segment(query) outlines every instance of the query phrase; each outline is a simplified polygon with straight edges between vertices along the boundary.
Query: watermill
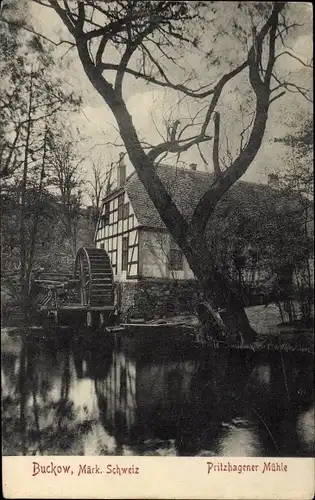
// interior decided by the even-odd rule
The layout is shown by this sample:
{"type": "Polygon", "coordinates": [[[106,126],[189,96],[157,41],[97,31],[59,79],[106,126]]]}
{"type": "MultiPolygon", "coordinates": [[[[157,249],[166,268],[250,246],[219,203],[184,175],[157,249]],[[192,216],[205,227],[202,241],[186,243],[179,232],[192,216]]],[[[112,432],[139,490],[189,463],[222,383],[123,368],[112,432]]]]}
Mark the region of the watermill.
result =
{"type": "Polygon", "coordinates": [[[114,300],[113,278],[113,274],[109,257],[104,249],[92,248],[83,248],[78,251],[75,263],[74,279],[79,283],[80,297],[82,307],[87,306],[98,309],[112,305],[114,300]]]}
{"type": "Polygon", "coordinates": [[[72,324],[84,323],[89,326],[96,325],[96,326],[112,322],[115,308],[114,301],[114,279],[109,256],[104,249],[81,247],[77,253],[74,265],[74,273],[38,272],[31,283],[30,292],[31,301],[36,311],[53,318],[57,324],[66,318],[67,323],[72,324]]]}

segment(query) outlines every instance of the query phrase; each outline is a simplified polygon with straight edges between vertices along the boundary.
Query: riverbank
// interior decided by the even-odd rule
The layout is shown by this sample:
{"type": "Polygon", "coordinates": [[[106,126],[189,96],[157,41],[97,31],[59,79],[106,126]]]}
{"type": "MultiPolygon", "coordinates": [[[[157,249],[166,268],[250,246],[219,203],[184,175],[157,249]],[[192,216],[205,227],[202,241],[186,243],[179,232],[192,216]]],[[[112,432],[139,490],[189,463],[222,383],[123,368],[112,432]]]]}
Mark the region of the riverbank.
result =
{"type": "MultiPolygon", "coordinates": [[[[286,325],[279,323],[278,311],[274,303],[267,306],[256,306],[247,308],[246,312],[252,326],[257,333],[256,341],[249,343],[236,341],[232,338],[225,341],[220,341],[213,339],[204,339],[202,333],[202,327],[197,317],[193,315],[175,315],[171,317],[145,321],[140,318],[132,323],[124,324],[107,328],[107,333],[115,332],[115,335],[139,335],[147,338],[174,336],[197,343],[203,346],[206,345],[213,348],[224,348],[243,349],[255,351],[298,351],[313,354],[314,350],[314,330],[297,325],[286,325]]],[[[40,327],[30,323],[28,325],[17,313],[1,326],[1,335],[2,341],[8,336],[24,333],[28,335],[45,335],[49,332],[54,334],[58,332],[64,334],[68,331],[72,335],[73,327],[40,327]]],[[[89,329],[83,327],[77,332],[81,335],[86,335],[89,329]]],[[[99,335],[99,331],[95,334],[99,335]]]]}
{"type": "Polygon", "coordinates": [[[268,352],[303,353],[309,356],[314,356],[314,350],[313,333],[310,331],[298,332],[278,332],[274,334],[266,335],[258,334],[254,342],[247,343],[243,343],[231,340],[221,341],[213,339],[203,339],[197,327],[189,327],[175,324],[171,325],[128,325],[101,330],[93,330],[89,328],[82,328],[78,330],[74,330],[70,327],[59,327],[49,329],[42,327],[35,326],[13,327],[7,327],[1,328],[1,343],[2,345],[14,338],[23,337],[33,338],[60,337],[67,337],[71,336],[80,337],[97,343],[109,337],[138,339],[151,344],[156,344],[157,349],[164,345],[176,344],[178,349],[182,350],[187,347],[204,349],[225,350],[237,351],[240,350],[254,352],[268,352]]]}
{"type": "MultiPolygon", "coordinates": [[[[227,342],[208,339],[206,342],[214,347],[229,347],[255,350],[292,351],[298,350],[310,353],[314,353],[314,329],[304,327],[300,325],[289,325],[280,323],[279,311],[275,304],[269,304],[268,306],[260,305],[246,308],[246,312],[253,329],[257,332],[257,336],[254,342],[248,343],[242,343],[231,339],[227,342]]],[[[121,328],[127,327],[134,330],[137,327],[145,326],[147,329],[156,325],[160,331],[161,327],[169,328],[174,327],[175,329],[180,328],[186,329],[191,332],[191,336],[197,336],[200,343],[203,343],[202,336],[197,334],[201,329],[201,325],[197,317],[193,315],[178,315],[162,319],[158,319],[145,322],[145,321],[134,320],[135,326],[132,328],[132,321],[127,325],[122,325],[121,328]]]]}

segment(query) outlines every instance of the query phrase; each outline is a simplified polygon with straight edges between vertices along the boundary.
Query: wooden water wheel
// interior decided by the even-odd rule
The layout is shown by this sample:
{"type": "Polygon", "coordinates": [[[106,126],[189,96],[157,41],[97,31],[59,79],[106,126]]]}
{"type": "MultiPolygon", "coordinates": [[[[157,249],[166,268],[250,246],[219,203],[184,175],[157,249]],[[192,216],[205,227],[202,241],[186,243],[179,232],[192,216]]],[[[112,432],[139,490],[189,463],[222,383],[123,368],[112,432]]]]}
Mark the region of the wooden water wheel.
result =
{"type": "Polygon", "coordinates": [[[109,307],[113,307],[114,303],[114,285],[113,274],[109,257],[107,253],[104,249],[94,248],[89,248],[81,247],[77,254],[75,264],[75,278],[79,280],[81,303],[82,306],[99,309],[109,307]]]}

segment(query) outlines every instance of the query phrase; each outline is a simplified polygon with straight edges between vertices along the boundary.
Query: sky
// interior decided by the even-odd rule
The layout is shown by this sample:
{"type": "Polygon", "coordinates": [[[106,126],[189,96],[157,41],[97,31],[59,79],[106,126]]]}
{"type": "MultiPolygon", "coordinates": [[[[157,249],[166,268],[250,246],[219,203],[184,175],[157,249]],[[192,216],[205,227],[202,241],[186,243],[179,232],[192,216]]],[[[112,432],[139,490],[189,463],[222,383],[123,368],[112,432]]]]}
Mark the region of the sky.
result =
{"type": "MultiPolygon", "coordinates": [[[[111,162],[117,160],[120,151],[124,151],[124,147],[114,147],[113,144],[122,145],[116,126],[115,119],[106,105],[87,79],[75,50],[71,50],[64,56],[69,47],[65,45],[56,49],[56,56],[61,64],[61,70],[66,84],[80,92],[83,100],[81,111],[68,117],[69,123],[75,134],[79,132],[82,139],[82,150],[87,159],[84,163],[87,179],[91,174],[91,163],[100,157],[105,170],[111,162]]],[[[312,112],[312,105],[299,95],[287,92],[285,96],[275,102],[270,110],[266,133],[258,155],[242,179],[257,182],[266,182],[268,172],[283,168],[287,161],[288,149],[272,141],[276,137],[280,137],[293,130],[295,122],[312,112]]],[[[133,80],[127,77],[124,86],[124,93],[127,106],[139,135],[149,142],[161,142],[157,130],[162,131],[163,116],[167,115],[174,101],[174,95],[165,92],[159,87],[145,84],[139,80],[133,80]]],[[[292,37],[290,48],[298,57],[308,62],[312,56],[312,5],[308,3],[297,3],[292,5],[294,19],[304,25],[297,29],[292,37]]],[[[241,76],[239,83],[239,92],[233,87],[223,93],[220,105],[221,114],[226,116],[221,135],[222,149],[227,139],[231,144],[239,139],[235,132],[238,126],[235,121],[239,118],[239,103],[243,101],[244,80],[241,76]]],[[[32,21],[37,31],[56,41],[60,39],[71,39],[54,11],[30,2],[32,21]]],[[[312,72],[290,56],[282,56],[279,70],[288,73],[293,81],[307,87],[312,86],[312,72]]],[[[188,74],[192,67],[202,80],[207,81],[213,76],[206,68],[205,62],[193,54],[185,54],[184,65],[188,74]]],[[[210,165],[204,165],[196,148],[192,148],[181,159],[189,163],[197,163],[199,170],[212,170],[211,160],[212,148],[211,143],[202,148],[210,165]]],[[[219,57],[222,57],[222,64],[226,59],[226,54],[231,54],[233,50],[233,41],[228,38],[220,46],[220,50],[215,46],[219,57]]],[[[233,14],[235,3],[217,2],[222,12],[222,19],[226,19],[233,14]]],[[[184,122],[188,117],[188,107],[184,105],[180,109],[180,117],[184,122]]],[[[203,43],[211,45],[211,33],[205,31],[203,43]]],[[[180,72],[171,74],[174,81],[182,76],[180,72]]],[[[127,158],[127,168],[130,173],[133,169],[127,158]]]]}

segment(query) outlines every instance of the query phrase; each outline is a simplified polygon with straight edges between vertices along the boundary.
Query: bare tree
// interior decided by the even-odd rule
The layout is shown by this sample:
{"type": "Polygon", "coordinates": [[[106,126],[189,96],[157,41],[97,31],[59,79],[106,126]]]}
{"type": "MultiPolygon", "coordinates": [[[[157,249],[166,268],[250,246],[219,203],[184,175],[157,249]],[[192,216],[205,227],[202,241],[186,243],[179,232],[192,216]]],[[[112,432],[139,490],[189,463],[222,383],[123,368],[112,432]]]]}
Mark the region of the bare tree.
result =
{"type": "Polygon", "coordinates": [[[92,180],[87,181],[90,187],[89,192],[88,193],[92,203],[92,218],[94,226],[94,230],[96,230],[98,220],[101,214],[102,204],[102,199],[107,195],[108,195],[113,185],[112,174],[113,174],[114,164],[113,162],[110,164],[108,170],[104,169],[104,163],[102,157],[96,161],[92,161],[92,180]]]}
{"type": "MultiPolygon", "coordinates": [[[[278,185],[279,195],[292,198],[297,206],[296,210],[299,217],[290,217],[290,232],[295,234],[298,251],[296,256],[292,245],[291,271],[295,274],[294,293],[291,301],[287,301],[287,310],[289,317],[294,315],[294,305],[293,300],[295,300],[300,310],[302,320],[306,323],[311,324],[313,315],[314,269],[313,263],[314,249],[314,220],[313,205],[314,191],[313,168],[313,126],[312,117],[304,118],[299,125],[297,134],[289,134],[274,141],[283,143],[288,149],[287,171],[278,170],[272,174],[277,181],[278,185]]],[[[278,306],[283,320],[283,312],[284,308],[279,301],[278,306]]]]}
{"type": "Polygon", "coordinates": [[[75,142],[70,138],[66,138],[53,132],[50,136],[50,159],[51,181],[57,191],[58,196],[57,209],[61,222],[64,236],[70,243],[72,254],[74,258],[77,252],[78,232],[78,224],[81,214],[83,180],[80,170],[80,166],[85,159],[77,155],[75,142]]]}
{"type": "MultiPolygon", "coordinates": [[[[240,40],[244,37],[246,48],[241,62],[237,61],[214,83],[194,89],[188,86],[193,77],[182,83],[175,83],[165,61],[179,66],[176,47],[195,47],[199,44],[197,38],[189,34],[194,21],[202,22],[201,12],[205,6],[204,2],[174,2],[168,1],[144,2],[131,0],[115,2],[86,1],[66,2],[35,0],[39,4],[53,8],[69,32],[76,47],[78,55],[88,79],[115,116],[121,137],[133,166],[174,240],[184,253],[193,272],[202,285],[209,303],[211,331],[226,335],[227,329],[214,310],[211,290],[215,284],[220,286],[226,305],[243,335],[250,338],[253,333],[237,291],[227,284],[213,262],[204,235],[207,224],[216,206],[224,194],[246,171],[253,161],[261,145],[265,133],[270,106],[288,90],[298,91],[307,98],[307,90],[279,78],[276,71],[276,63],[282,55],[289,53],[284,44],[285,37],[296,23],[287,23],[285,17],[286,3],[280,2],[246,7],[242,6],[243,15],[256,20],[250,35],[231,25],[240,40]],[[247,71],[246,83],[252,91],[254,116],[248,139],[239,152],[223,172],[216,167],[216,179],[200,200],[190,221],[185,220],[161,181],[155,169],[155,164],[163,153],[180,153],[194,146],[209,142],[212,137],[209,128],[223,91],[230,82],[247,71]],[[179,121],[175,121],[166,140],[145,151],[126,105],[123,94],[123,83],[126,74],[163,88],[173,89],[191,99],[203,101],[206,105],[202,123],[190,136],[183,134],[179,121]],[[114,47],[120,56],[119,62],[112,63],[108,46],[114,47]]],[[[220,123],[216,114],[215,149],[219,140],[220,123]]],[[[309,62],[301,61],[304,66],[308,66],[309,62]]]]}

